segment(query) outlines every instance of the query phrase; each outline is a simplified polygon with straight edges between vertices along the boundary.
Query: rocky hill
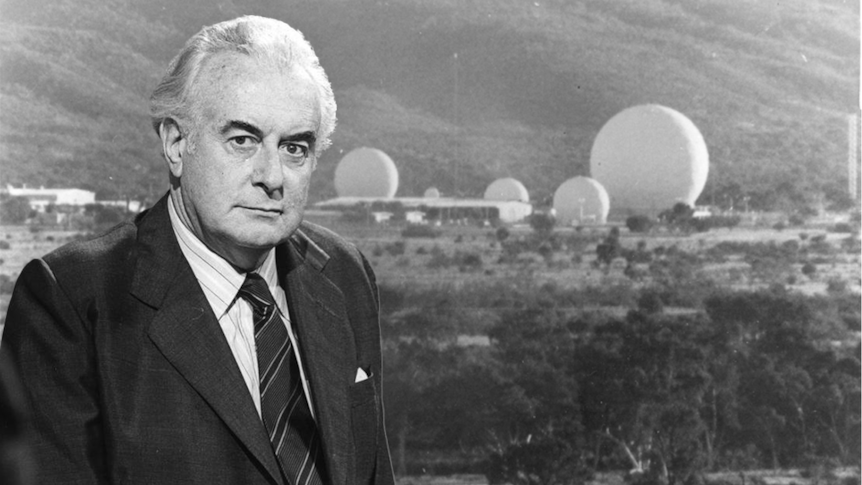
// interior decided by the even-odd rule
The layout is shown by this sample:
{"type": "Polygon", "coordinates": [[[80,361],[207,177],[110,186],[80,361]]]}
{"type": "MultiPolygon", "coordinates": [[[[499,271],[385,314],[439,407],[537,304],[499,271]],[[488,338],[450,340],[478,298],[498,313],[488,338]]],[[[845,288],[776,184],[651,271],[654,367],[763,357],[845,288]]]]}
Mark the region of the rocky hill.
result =
{"type": "Polygon", "coordinates": [[[785,209],[822,203],[847,207],[847,118],[859,108],[859,2],[836,0],[793,0],[780,3],[730,0],[434,0],[237,0],[176,2],[165,0],[6,0],[0,10],[0,183],[89,187],[103,196],[157,197],[167,187],[157,140],[148,122],[146,99],[167,63],[183,42],[203,25],[247,13],[278,17],[302,30],[315,47],[333,83],[339,105],[339,124],[332,149],[325,153],[313,187],[313,200],[333,197],[332,173],[341,155],[358,146],[375,146],[390,154],[402,174],[398,195],[418,195],[432,185],[445,194],[479,195],[494,178],[510,176],[523,180],[535,201],[548,197],[565,178],[588,174],[591,143],[604,122],[624,108],[641,103],[660,103],[686,114],[701,129],[710,150],[711,172],[701,202],[722,204],[749,194],[754,207],[785,209]]]}

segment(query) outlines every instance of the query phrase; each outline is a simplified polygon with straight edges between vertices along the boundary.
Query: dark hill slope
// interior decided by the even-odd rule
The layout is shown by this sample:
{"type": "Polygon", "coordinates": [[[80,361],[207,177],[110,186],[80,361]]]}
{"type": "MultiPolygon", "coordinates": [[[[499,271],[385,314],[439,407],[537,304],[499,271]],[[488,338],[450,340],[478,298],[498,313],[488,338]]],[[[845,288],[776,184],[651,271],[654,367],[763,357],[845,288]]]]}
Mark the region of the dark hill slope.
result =
{"type": "Polygon", "coordinates": [[[567,177],[587,174],[591,142],[603,123],[624,107],[653,101],[682,111],[700,127],[710,148],[712,168],[704,198],[722,201],[723,194],[753,193],[753,203],[768,206],[813,202],[822,197],[846,204],[846,115],[856,110],[859,69],[859,3],[834,0],[742,3],[732,0],[574,1],[458,0],[362,0],[218,2],[189,0],[176,7],[166,0],[148,2],[79,0],[4,5],[0,81],[0,159],[3,181],[88,186],[106,193],[156,194],[165,186],[156,142],[146,120],[146,97],[173,52],[200,26],[247,12],[279,17],[301,29],[316,48],[337,92],[340,120],[332,151],[325,153],[313,192],[318,199],[333,195],[331,171],[343,153],[360,145],[377,146],[391,155],[401,170],[401,195],[418,195],[431,185],[449,193],[480,195],[494,177],[513,176],[523,180],[535,200],[547,196],[567,177]]]}

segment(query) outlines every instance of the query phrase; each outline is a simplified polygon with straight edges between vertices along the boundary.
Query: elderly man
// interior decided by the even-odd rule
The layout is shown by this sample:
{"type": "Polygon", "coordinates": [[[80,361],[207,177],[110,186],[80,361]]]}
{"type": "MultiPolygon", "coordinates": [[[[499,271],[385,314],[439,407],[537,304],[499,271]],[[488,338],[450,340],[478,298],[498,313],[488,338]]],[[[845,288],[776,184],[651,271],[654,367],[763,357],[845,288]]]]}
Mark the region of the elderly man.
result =
{"type": "Polygon", "coordinates": [[[322,228],[302,221],[310,177],[335,125],[335,103],[330,85],[313,51],[299,32],[279,21],[257,17],[244,17],[202,29],[179,53],[151,98],[152,121],[161,139],[171,190],[150,210],[94,240],[73,243],[28,264],[20,276],[9,307],[1,350],[12,360],[23,381],[35,428],[34,450],[42,483],[323,484],[393,483],[380,394],[380,354],[377,293],[374,276],[366,260],[351,244],[322,228]]]}

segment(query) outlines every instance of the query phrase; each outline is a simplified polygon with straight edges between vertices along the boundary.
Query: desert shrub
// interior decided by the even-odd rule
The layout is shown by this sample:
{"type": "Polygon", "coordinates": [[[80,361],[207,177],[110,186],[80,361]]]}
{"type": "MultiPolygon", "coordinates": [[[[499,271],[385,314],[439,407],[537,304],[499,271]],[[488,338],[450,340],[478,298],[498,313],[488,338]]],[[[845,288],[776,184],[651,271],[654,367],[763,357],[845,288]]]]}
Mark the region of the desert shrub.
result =
{"type": "Polygon", "coordinates": [[[450,258],[439,246],[434,246],[431,251],[431,257],[427,264],[428,267],[434,269],[446,268],[453,264],[452,258],[450,258]]]}
{"type": "Polygon", "coordinates": [[[800,226],[804,224],[805,220],[803,216],[799,214],[794,214],[788,217],[788,225],[793,226],[800,226]]]}
{"type": "Polygon", "coordinates": [[[0,221],[12,224],[21,224],[29,217],[32,212],[29,202],[26,198],[17,196],[3,199],[0,203],[0,221]]]}
{"type": "Polygon", "coordinates": [[[496,239],[500,242],[502,242],[509,238],[510,234],[510,231],[505,227],[502,226],[496,229],[495,233],[496,239]]]}
{"type": "Polygon", "coordinates": [[[480,270],[483,266],[483,261],[480,255],[475,252],[467,252],[457,251],[454,256],[453,259],[461,271],[471,271],[480,270]]]}
{"type": "Polygon", "coordinates": [[[589,286],[580,291],[580,295],[584,301],[593,304],[603,306],[635,306],[637,301],[637,292],[631,282],[625,281],[616,281],[616,282],[604,284],[597,286],[589,286]]]}
{"type": "Polygon", "coordinates": [[[830,294],[838,294],[845,293],[847,289],[847,283],[845,280],[837,278],[830,278],[827,282],[827,292],[830,294]]]}
{"type": "Polygon", "coordinates": [[[636,233],[648,232],[653,226],[653,222],[648,216],[642,215],[634,215],[627,218],[625,222],[626,226],[631,232],[636,233]]]}
{"type": "Polygon", "coordinates": [[[810,262],[807,262],[802,266],[801,270],[802,274],[810,278],[816,273],[816,266],[810,262]]]}
{"type": "Polygon", "coordinates": [[[387,245],[385,249],[387,253],[388,253],[392,256],[402,256],[405,252],[406,244],[404,240],[400,240],[391,243],[387,245]]]}
{"type": "Polygon", "coordinates": [[[7,241],[0,241],[0,250],[7,250],[11,249],[11,246],[9,242],[7,241]]]}
{"type": "Polygon", "coordinates": [[[14,287],[14,281],[9,275],[5,274],[0,274],[0,294],[12,294],[14,287]]]}
{"type": "Polygon", "coordinates": [[[786,229],[787,225],[785,222],[781,221],[776,223],[771,227],[774,229],[778,231],[782,231],[782,230],[786,229]]]}
{"type": "Polygon", "coordinates": [[[664,303],[662,300],[660,292],[654,289],[649,288],[642,290],[637,299],[637,306],[639,310],[649,314],[661,313],[664,309],[664,303]]]}
{"type": "Polygon", "coordinates": [[[402,238],[435,238],[439,236],[439,231],[428,225],[410,225],[403,229],[401,233],[402,238]]]}
{"type": "Polygon", "coordinates": [[[378,257],[382,256],[384,253],[384,249],[380,246],[378,245],[373,248],[372,253],[373,256],[378,257]]]}
{"type": "Polygon", "coordinates": [[[847,253],[854,254],[859,254],[862,250],[862,245],[860,245],[860,238],[855,235],[851,235],[841,240],[841,248],[845,250],[847,253]]]}
{"type": "Polygon", "coordinates": [[[553,256],[554,250],[551,244],[547,241],[540,244],[536,250],[544,259],[548,260],[553,256]]]}
{"type": "Polygon", "coordinates": [[[636,250],[626,249],[622,249],[620,253],[621,256],[626,259],[628,263],[650,263],[653,259],[653,254],[644,250],[640,248],[636,250]]]}
{"type": "Polygon", "coordinates": [[[798,252],[800,248],[800,245],[798,241],[792,239],[786,241],[781,244],[782,251],[786,254],[790,254],[798,252]]]}
{"type": "Polygon", "coordinates": [[[852,228],[850,224],[846,223],[836,223],[832,228],[830,228],[831,232],[840,233],[850,233],[852,232],[852,228]]]}
{"type": "Polygon", "coordinates": [[[535,213],[529,216],[529,224],[534,231],[540,234],[550,234],[553,230],[557,220],[551,215],[544,213],[535,213]]]}
{"type": "Polygon", "coordinates": [[[825,240],[825,236],[821,235],[822,238],[818,237],[812,238],[808,247],[808,250],[813,253],[817,253],[825,255],[831,255],[836,252],[836,248],[831,244],[825,240]]]}
{"type": "Polygon", "coordinates": [[[415,254],[418,255],[423,255],[428,254],[428,250],[423,246],[420,246],[416,249],[415,254]]]}

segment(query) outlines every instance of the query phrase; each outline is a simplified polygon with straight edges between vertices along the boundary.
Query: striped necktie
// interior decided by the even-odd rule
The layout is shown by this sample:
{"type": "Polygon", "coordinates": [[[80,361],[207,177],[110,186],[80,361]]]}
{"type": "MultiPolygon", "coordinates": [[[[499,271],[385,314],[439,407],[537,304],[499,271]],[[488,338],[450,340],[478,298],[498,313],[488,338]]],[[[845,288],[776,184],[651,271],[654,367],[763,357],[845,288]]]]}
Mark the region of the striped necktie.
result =
{"type": "Polygon", "coordinates": [[[261,410],[263,421],[285,476],[292,485],[321,485],[324,479],[324,465],[319,435],[305,397],[298,366],[287,330],[265,281],[257,273],[248,273],[239,293],[253,308],[255,337],[259,370],[261,410]]]}

